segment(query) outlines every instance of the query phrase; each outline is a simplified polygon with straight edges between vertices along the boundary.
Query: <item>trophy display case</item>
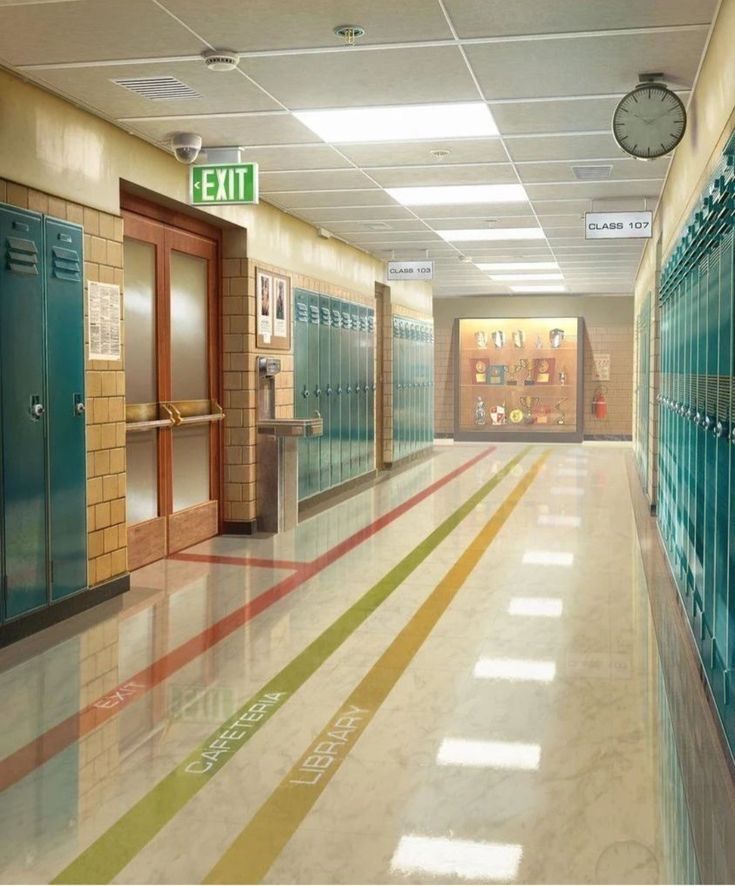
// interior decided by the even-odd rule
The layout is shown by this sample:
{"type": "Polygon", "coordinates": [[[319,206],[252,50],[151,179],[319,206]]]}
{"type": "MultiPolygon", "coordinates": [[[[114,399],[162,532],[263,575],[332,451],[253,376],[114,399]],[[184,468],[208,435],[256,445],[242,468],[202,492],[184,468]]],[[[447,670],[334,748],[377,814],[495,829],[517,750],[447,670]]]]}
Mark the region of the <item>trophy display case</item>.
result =
{"type": "Polygon", "coordinates": [[[580,442],[583,438],[583,348],[582,319],[577,317],[459,319],[456,327],[458,364],[456,375],[455,440],[498,440],[521,441],[543,439],[564,442],[580,442]]]}

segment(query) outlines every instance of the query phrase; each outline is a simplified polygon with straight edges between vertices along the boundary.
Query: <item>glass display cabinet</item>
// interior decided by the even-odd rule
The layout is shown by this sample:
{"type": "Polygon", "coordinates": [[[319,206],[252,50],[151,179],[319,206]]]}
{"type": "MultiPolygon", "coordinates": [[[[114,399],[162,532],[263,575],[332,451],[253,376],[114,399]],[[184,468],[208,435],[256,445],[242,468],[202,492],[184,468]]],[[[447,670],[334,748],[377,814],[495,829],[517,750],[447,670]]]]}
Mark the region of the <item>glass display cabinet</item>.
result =
{"type": "Polygon", "coordinates": [[[456,322],[457,359],[455,409],[455,439],[462,441],[481,440],[582,442],[583,436],[583,320],[577,317],[499,318],[461,319],[456,322]]]}

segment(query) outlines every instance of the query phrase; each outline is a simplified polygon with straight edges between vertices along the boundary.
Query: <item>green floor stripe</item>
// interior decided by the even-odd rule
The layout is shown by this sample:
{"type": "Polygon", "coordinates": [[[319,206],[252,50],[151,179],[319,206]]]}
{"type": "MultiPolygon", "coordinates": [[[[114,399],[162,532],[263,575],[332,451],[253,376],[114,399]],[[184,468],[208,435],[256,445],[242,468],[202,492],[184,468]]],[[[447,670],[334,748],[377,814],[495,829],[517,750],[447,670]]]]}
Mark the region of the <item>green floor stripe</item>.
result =
{"type": "Polygon", "coordinates": [[[170,773],[154,786],[151,790],[60,873],[52,882],[66,884],[109,883],[209,781],[327,660],[474,509],[522,460],[534,447],[527,446],[501,469],[323,632],[170,773]]]}

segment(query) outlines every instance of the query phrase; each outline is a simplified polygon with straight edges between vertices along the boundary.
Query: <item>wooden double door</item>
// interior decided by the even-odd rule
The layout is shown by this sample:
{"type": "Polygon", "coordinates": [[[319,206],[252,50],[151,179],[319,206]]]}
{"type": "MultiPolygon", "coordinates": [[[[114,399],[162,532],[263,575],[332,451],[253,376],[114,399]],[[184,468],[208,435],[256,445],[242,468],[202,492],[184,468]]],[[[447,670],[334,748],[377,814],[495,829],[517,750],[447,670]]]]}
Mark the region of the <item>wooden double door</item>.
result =
{"type": "Polygon", "coordinates": [[[124,212],[124,284],[128,554],[131,571],[215,535],[219,529],[221,422],[223,414],[219,404],[219,245],[217,239],[128,211],[124,212]]]}

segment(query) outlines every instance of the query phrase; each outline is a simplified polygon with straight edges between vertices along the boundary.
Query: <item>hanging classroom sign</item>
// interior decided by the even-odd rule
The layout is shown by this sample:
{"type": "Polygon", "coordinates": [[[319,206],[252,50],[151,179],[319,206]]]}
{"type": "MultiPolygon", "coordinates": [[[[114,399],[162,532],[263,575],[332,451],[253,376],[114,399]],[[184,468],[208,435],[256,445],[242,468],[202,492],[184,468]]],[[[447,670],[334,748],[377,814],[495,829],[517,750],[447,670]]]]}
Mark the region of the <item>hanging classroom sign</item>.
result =
{"type": "Polygon", "coordinates": [[[591,212],[585,213],[585,239],[589,240],[598,239],[650,239],[652,235],[652,211],[637,211],[635,212],[591,212]]]}

